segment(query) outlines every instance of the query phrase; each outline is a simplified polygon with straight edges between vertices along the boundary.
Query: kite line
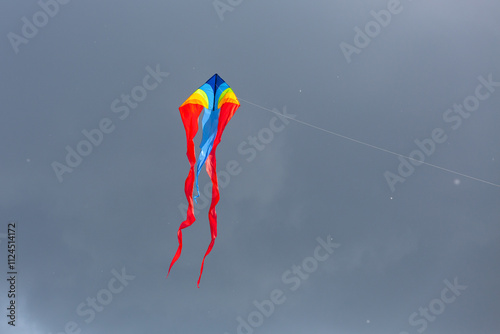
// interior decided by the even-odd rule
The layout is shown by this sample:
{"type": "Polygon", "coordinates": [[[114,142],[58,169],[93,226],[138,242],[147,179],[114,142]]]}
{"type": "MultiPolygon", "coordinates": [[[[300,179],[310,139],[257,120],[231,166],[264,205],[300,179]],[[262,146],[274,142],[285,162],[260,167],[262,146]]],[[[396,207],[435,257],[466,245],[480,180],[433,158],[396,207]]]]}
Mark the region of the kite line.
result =
{"type": "Polygon", "coordinates": [[[406,156],[387,149],[364,142],[341,134],[331,131],[291,117],[249,101],[239,98],[239,100],[259,108],[266,111],[273,113],[304,125],[327,133],[371,148],[390,154],[408,159],[431,167],[467,178],[490,185],[497,187],[500,187],[500,185],[478,178],[465,174],[449,169],[406,156]]]}

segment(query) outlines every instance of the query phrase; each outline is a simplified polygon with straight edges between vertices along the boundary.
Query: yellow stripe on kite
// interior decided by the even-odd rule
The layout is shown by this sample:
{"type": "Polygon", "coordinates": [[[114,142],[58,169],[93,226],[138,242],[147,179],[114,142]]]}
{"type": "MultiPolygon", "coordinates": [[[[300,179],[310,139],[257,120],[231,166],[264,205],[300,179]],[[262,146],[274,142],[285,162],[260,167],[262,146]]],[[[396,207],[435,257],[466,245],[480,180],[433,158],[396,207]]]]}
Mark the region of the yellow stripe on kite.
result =
{"type": "Polygon", "coordinates": [[[199,89],[198,88],[181,106],[181,107],[187,104],[193,104],[202,105],[206,108],[209,108],[209,101],[207,95],[203,90],[199,89]]]}
{"type": "Polygon", "coordinates": [[[225,103],[232,103],[237,105],[241,105],[240,104],[237,98],[231,88],[227,88],[221,95],[219,99],[218,108],[219,108],[225,103]]]}

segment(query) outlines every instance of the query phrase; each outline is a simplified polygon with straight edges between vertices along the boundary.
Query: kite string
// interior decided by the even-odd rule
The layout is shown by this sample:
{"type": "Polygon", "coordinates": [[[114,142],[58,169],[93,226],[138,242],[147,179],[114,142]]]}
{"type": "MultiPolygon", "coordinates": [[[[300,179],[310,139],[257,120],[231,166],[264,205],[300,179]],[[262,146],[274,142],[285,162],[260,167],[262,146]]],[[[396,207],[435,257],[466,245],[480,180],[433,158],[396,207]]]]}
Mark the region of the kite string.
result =
{"type": "Polygon", "coordinates": [[[239,100],[259,108],[273,113],[304,125],[336,136],[371,148],[387,153],[400,157],[401,157],[432,167],[451,173],[467,178],[497,187],[500,187],[500,185],[481,179],[468,175],[449,169],[406,156],[389,150],[384,148],[373,145],[350,137],[331,131],[325,129],[308,123],[286,115],[280,113],[274,110],[264,107],[252,102],[239,98],[239,100]]]}

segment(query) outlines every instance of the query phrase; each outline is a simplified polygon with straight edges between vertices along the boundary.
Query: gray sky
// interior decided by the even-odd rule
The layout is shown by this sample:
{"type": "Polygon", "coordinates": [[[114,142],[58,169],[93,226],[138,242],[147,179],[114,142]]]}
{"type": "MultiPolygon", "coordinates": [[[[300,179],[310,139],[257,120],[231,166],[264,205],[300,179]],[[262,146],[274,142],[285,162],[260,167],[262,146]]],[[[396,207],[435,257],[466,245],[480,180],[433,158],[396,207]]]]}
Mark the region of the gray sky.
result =
{"type": "MultiPolygon", "coordinates": [[[[1,2],[1,98],[0,249],[2,274],[7,276],[7,224],[16,221],[16,327],[7,324],[8,281],[1,279],[1,333],[89,333],[308,333],[371,334],[456,333],[499,333],[500,175],[500,89],[499,4],[494,0],[466,1],[253,1],[241,0],[199,1],[44,1],[1,2]],[[200,289],[196,287],[201,261],[210,240],[208,208],[198,204],[196,223],[184,231],[184,252],[165,280],[168,267],[177,247],[177,228],[185,218],[184,182],[188,172],[185,135],[177,107],[216,72],[232,87],[242,105],[227,126],[217,152],[221,197],[218,207],[218,239],[206,261],[200,289]],[[69,150],[82,151],[87,156],[67,158],[69,150]],[[289,118],[278,117],[269,110],[287,114],[289,118]],[[127,104],[121,96],[136,96],[127,104]]],[[[210,180],[203,170],[199,183],[203,189],[210,180]]]]}

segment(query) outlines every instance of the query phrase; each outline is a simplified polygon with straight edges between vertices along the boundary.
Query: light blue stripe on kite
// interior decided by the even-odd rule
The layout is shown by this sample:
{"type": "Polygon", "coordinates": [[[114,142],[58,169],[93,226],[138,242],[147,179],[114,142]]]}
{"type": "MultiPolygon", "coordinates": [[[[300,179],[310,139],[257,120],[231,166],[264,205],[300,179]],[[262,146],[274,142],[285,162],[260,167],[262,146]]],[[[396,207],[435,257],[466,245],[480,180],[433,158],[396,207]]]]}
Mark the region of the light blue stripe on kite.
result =
{"type": "Polygon", "coordinates": [[[200,153],[198,158],[196,176],[196,184],[197,194],[194,198],[195,202],[197,203],[196,199],[200,196],[198,178],[202,168],[206,161],[212,149],[213,145],[217,132],[219,117],[219,109],[213,110],[205,109],[204,114],[202,120],[202,129],[203,133],[202,138],[200,145],[200,153]]]}
{"type": "Polygon", "coordinates": [[[214,104],[214,90],[212,86],[210,84],[206,83],[199,88],[205,92],[209,101],[209,105],[208,109],[210,110],[213,110],[214,104]]]}

